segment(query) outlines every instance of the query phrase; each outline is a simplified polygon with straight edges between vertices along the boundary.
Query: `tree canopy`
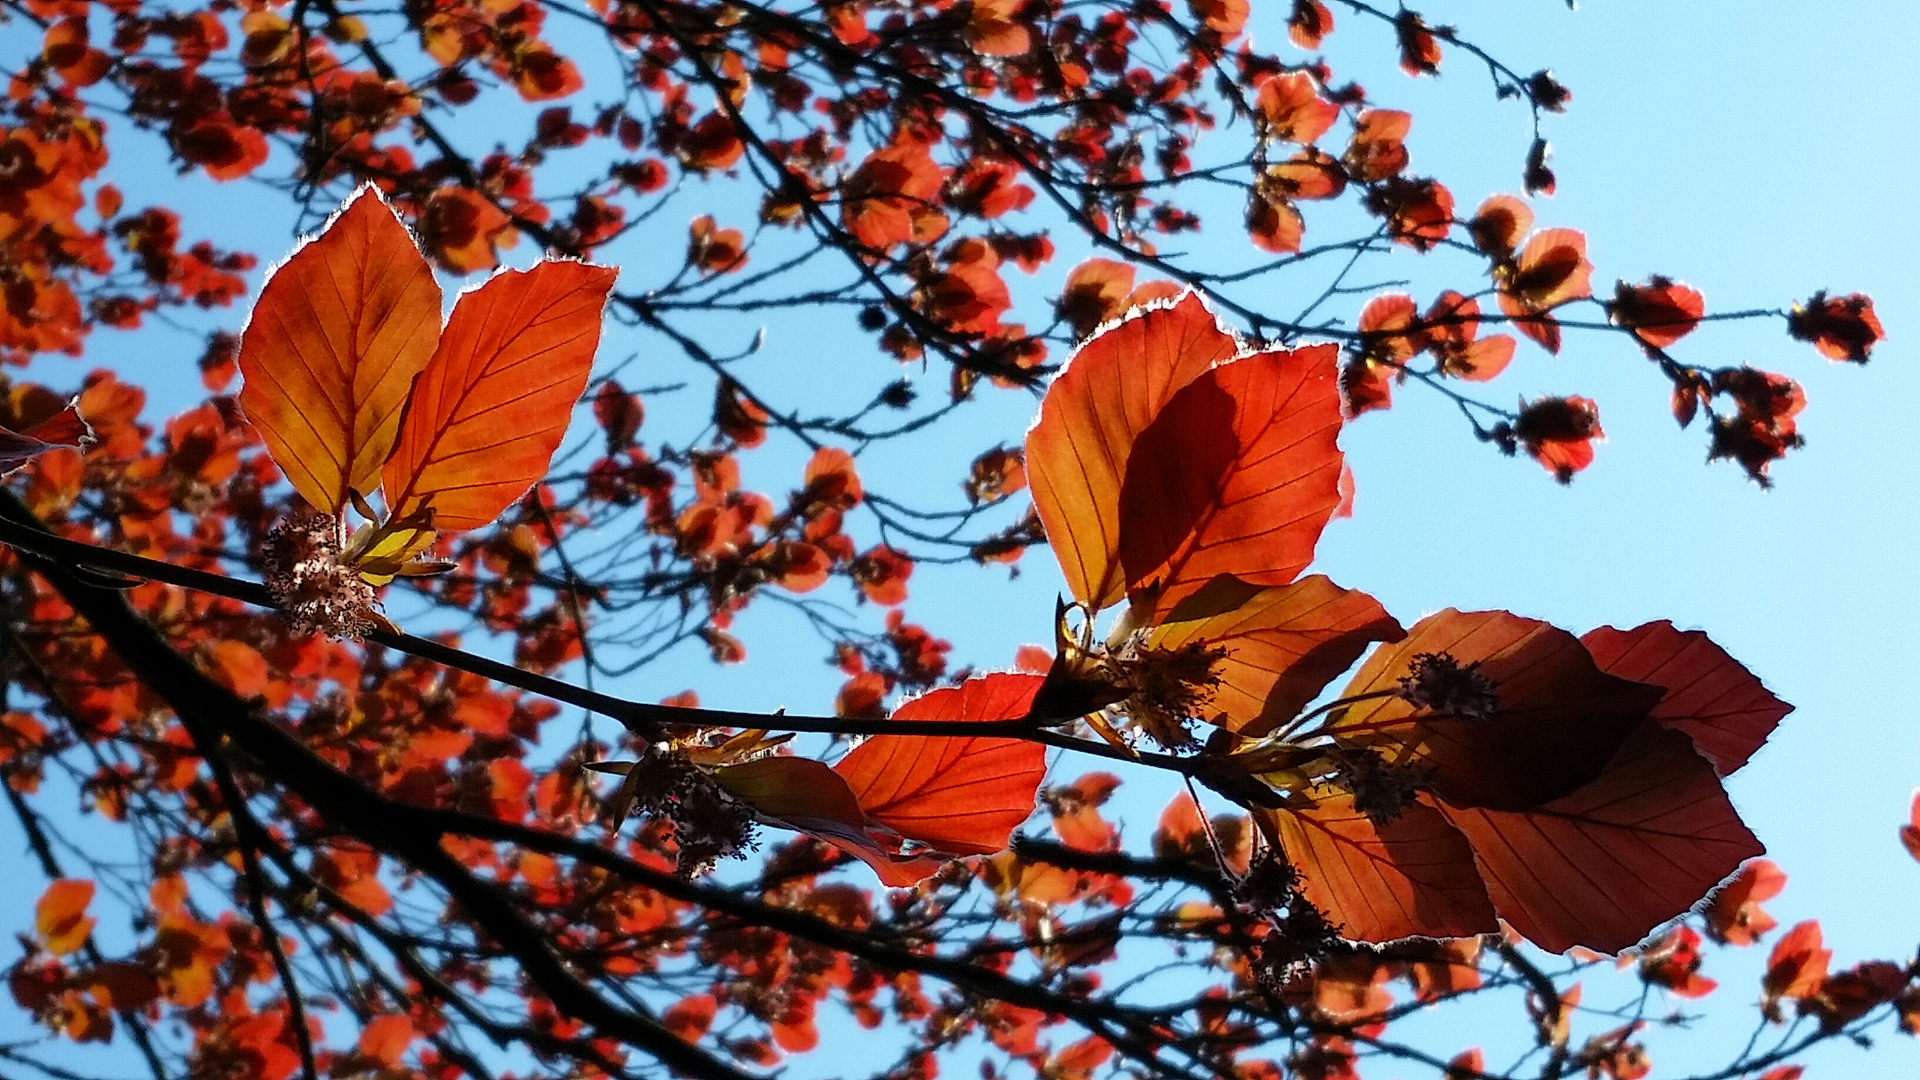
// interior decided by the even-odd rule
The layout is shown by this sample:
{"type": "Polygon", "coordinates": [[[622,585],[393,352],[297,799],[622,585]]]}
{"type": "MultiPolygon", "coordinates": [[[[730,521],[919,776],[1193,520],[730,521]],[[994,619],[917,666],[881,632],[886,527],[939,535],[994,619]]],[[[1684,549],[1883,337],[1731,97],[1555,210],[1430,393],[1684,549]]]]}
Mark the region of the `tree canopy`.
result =
{"type": "Polygon", "coordinates": [[[0,1069],[64,1080],[73,1044],[107,1043],[102,1069],[164,1077],[763,1076],[788,1065],[846,1076],[1243,1077],[1648,1075],[1656,1030],[1715,988],[1705,956],[1766,943],[1754,1037],[1699,1075],[1793,1080],[1809,1047],[1920,1023],[1920,961],[1893,957],[1834,970],[1817,921],[1779,929],[1764,907],[1786,884],[1724,788],[1793,709],[1707,633],[1664,621],[1568,629],[1501,609],[1398,613],[1316,562],[1323,534],[1370,483],[1342,446],[1421,400],[1454,410],[1458,454],[1498,453],[1575,490],[1605,433],[1594,396],[1511,392],[1510,364],[1588,335],[1646,380],[1708,459],[1766,489],[1801,439],[1802,385],[1707,345],[1727,323],[1772,323],[1811,363],[1866,364],[1885,335],[1870,299],[1839,284],[1763,308],[1719,309],[1674,273],[1597,283],[1585,232],[1555,217],[1549,135],[1577,89],[1407,8],[1305,0],[1256,13],[1247,0],[842,0],[813,4],[665,0],[136,3],[10,2],[10,90],[0,152],[0,349],[14,373],[0,402],[1,790],[38,884],[8,984],[37,1037],[0,1043],[0,1069]],[[1407,77],[1484,81],[1488,154],[1510,162],[1511,189],[1475,201],[1414,159],[1415,113],[1349,74],[1385,51],[1407,77]],[[941,626],[984,613],[907,606],[926,577],[1059,567],[1051,640],[1008,657],[955,656],[941,626]],[[793,711],[706,709],[692,690],[656,703],[626,691],[635,673],[825,644],[839,693],[793,711]],[[160,189],[167,167],[182,190],[247,185],[297,209],[304,234],[222,251],[160,189]],[[208,327],[193,405],[159,417],[146,399],[194,377],[120,354],[119,344],[176,324],[208,327]],[[1524,1021],[1518,1049],[1476,1037],[1484,1002],[1524,1021]],[[759,640],[745,627],[772,606],[818,637],[759,640]],[[1464,1017],[1445,1040],[1401,1035],[1427,1010],[1464,1017]]]}

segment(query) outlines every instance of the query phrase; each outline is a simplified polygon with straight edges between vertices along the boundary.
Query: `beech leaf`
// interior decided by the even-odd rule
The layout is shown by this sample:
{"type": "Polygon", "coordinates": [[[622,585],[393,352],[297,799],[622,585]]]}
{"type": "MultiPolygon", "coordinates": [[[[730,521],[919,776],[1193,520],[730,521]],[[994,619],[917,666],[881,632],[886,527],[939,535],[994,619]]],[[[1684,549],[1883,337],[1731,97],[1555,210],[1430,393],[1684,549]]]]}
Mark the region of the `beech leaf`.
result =
{"type": "Polygon", "coordinates": [[[1333,678],[1349,669],[1372,642],[1400,640],[1405,632],[1375,599],[1362,592],[1341,588],[1323,575],[1314,575],[1281,587],[1261,588],[1224,575],[1191,596],[1148,633],[1147,645],[1173,650],[1197,641],[1225,650],[1213,670],[1218,679],[1209,708],[1211,722],[1251,737],[1263,736],[1299,713],[1333,678]]]}
{"type": "Polygon", "coordinates": [[[1497,705],[1488,716],[1455,716],[1394,696],[1358,702],[1337,712],[1327,728],[1346,744],[1376,748],[1398,761],[1431,767],[1431,790],[1450,804],[1520,811],[1562,796],[1595,779],[1660,698],[1662,690],[1601,672],[1578,639],[1550,624],[1500,611],[1464,612],[1448,609],[1420,621],[1402,641],[1374,652],[1345,691],[1345,697],[1394,690],[1425,658],[1447,653],[1458,665],[1478,664],[1477,673],[1492,683],[1497,705]]]}
{"type": "Polygon", "coordinates": [[[1498,922],[1466,839],[1433,808],[1416,803],[1382,826],[1355,808],[1351,795],[1339,793],[1323,797],[1312,809],[1256,811],[1301,876],[1301,893],[1351,940],[1382,942],[1413,936],[1466,936],[1498,930],[1498,922]]]}
{"type": "Polygon", "coordinates": [[[1028,477],[1040,518],[1074,596],[1096,610],[1113,605],[1126,595],[1119,559],[1121,489],[1135,441],[1174,395],[1216,363],[1239,353],[1240,341],[1222,327],[1199,293],[1189,291],[1172,302],[1149,302],[1104,328],[1077,349],[1050,386],[1026,443],[1028,477]]]}
{"type": "Polygon", "coordinates": [[[318,510],[337,515],[348,505],[351,491],[371,492],[394,442],[410,385],[434,354],[440,333],[441,291],[409,232],[377,190],[364,186],[314,239],[305,244],[268,277],[241,338],[238,365],[244,380],[239,403],[294,489],[318,510]]]}
{"type": "Polygon", "coordinates": [[[1335,442],[1342,425],[1336,345],[1254,352],[1207,371],[1175,395],[1137,439],[1124,476],[1119,503],[1120,558],[1129,592],[1140,606],[1166,611],[1218,574],[1229,574],[1256,585],[1289,584],[1311,561],[1318,538],[1340,503],[1339,480],[1343,458],[1335,442]]]}
{"type": "Polygon", "coordinates": [[[431,507],[434,528],[443,534],[487,525],[543,476],[567,429],[574,404],[583,394],[601,333],[601,311],[618,273],[614,269],[573,262],[545,261],[526,271],[504,271],[459,299],[430,362],[413,383],[394,448],[383,474],[390,515],[400,520],[431,507]]]}
{"type": "Polygon", "coordinates": [[[1661,725],[1688,734],[1697,749],[1723,777],[1742,767],[1793,707],[1770,693],[1758,679],[1700,631],[1679,631],[1665,619],[1627,630],[1601,627],[1581,637],[1600,669],[1611,674],[1662,687],[1666,693],[1650,714],[1661,725]]]}
{"type": "Polygon", "coordinates": [[[1436,805],[1472,846],[1480,872],[1499,916],[1540,947],[1556,953],[1579,945],[1612,954],[1635,945],[1661,924],[1685,912],[1748,859],[1765,851],[1738,817],[1711,765],[1695,751],[1686,736],[1649,723],[1636,732],[1597,780],[1535,810],[1517,813],[1436,805]]]}
{"type": "MultiPolygon", "coordinates": [[[[929,737],[876,735],[855,748],[835,766],[869,817],[903,835],[956,855],[987,854],[1005,849],[1010,835],[1035,809],[1035,794],[1045,771],[1045,754],[1040,744],[1012,738],[929,737]]],[[[996,673],[971,679],[957,687],[943,687],[906,702],[894,711],[894,719],[964,721],[1016,719],[1025,715],[1045,677],[1026,673],[996,673]]]]}

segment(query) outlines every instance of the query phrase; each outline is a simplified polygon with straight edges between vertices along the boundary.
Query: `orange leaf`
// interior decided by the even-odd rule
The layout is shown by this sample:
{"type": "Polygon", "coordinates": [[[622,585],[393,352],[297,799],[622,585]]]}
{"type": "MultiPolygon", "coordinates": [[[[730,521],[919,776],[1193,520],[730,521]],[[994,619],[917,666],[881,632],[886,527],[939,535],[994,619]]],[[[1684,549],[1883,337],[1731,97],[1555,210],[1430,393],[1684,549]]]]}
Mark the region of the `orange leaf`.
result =
{"type": "Polygon", "coordinates": [[[1820,924],[1810,919],[1795,925],[1776,945],[1769,957],[1767,970],[1763,978],[1763,989],[1769,1003],[1782,998],[1806,998],[1816,993],[1825,980],[1832,951],[1824,948],[1820,924]]]}
{"type": "Polygon", "coordinates": [[[1124,313],[1135,278],[1135,269],[1130,264],[1102,258],[1090,258],[1069,272],[1061,295],[1056,302],[1056,315],[1070,325],[1077,336],[1085,336],[1105,322],[1124,313]]]}
{"type": "Polygon", "coordinates": [[[1503,259],[1511,257],[1533,224],[1535,216],[1531,208],[1517,197],[1505,194],[1498,194],[1490,197],[1482,203],[1469,223],[1469,230],[1478,249],[1492,258],[1503,259]]]}
{"type": "Polygon", "coordinates": [[[95,883],[88,879],[56,879],[50,884],[37,903],[35,910],[35,930],[48,949],[56,955],[76,952],[86,941],[97,921],[85,913],[95,892],[95,883]]]}
{"type": "Polygon", "coordinates": [[[1342,459],[1336,440],[1342,424],[1336,345],[1256,352],[1207,371],[1173,397],[1136,441],[1121,489],[1119,554],[1130,596],[1153,597],[1151,605],[1165,612],[1221,573],[1255,584],[1273,586],[1291,583],[1312,560],[1317,539],[1341,501],[1338,488],[1342,459]]]}
{"type": "Polygon", "coordinates": [[[1498,914],[1518,931],[1544,949],[1557,952],[1579,945],[1610,953],[1631,947],[1662,923],[1688,910],[1747,859],[1762,854],[1763,848],[1741,822],[1712,769],[1682,734],[1647,724],[1629,740],[1596,781],[1530,812],[1513,813],[1438,805],[1440,812],[1467,837],[1498,914]]]}
{"type": "Polygon", "coordinates": [[[1336,676],[1347,670],[1374,641],[1398,641],[1405,633],[1372,596],[1341,588],[1324,576],[1314,575],[1284,586],[1262,589],[1227,577],[1198,592],[1149,632],[1148,646],[1173,650],[1196,641],[1226,650],[1212,671],[1219,680],[1207,709],[1216,725],[1236,730],[1249,737],[1263,736],[1294,716],[1336,676]]]}
{"type": "Polygon", "coordinates": [[[543,475],[568,426],[573,405],[583,394],[601,332],[601,312],[617,271],[584,263],[545,261],[528,271],[506,271],[459,299],[430,363],[413,384],[394,450],[383,472],[389,509],[398,518],[432,507],[435,528],[444,534],[487,525],[543,475]]]}
{"type": "Polygon", "coordinates": [[[388,1069],[398,1068],[401,1058],[414,1036],[412,1021],[406,1015],[383,1015],[370,1020],[364,1028],[358,1041],[358,1051],[362,1057],[376,1062],[388,1069]]]}
{"type": "Polygon", "coordinates": [[[1717,941],[1738,946],[1751,945],[1777,926],[1776,920],[1758,905],[1776,896],[1785,888],[1786,876],[1771,860],[1759,859],[1747,863],[1736,876],[1713,893],[1703,912],[1709,934],[1717,941]]]}
{"type": "Polygon", "coordinates": [[[293,488],[315,508],[336,516],[348,505],[350,489],[369,495],[393,446],[410,384],[433,356],[440,331],[441,292],[408,231],[375,188],[363,187],[320,233],[269,275],[242,336],[238,362],[244,381],[239,402],[293,488]]]}
{"type": "Polygon", "coordinates": [[[1300,811],[1256,811],[1257,817],[1268,828],[1300,874],[1302,894],[1350,939],[1379,942],[1412,936],[1464,936],[1497,930],[1498,924],[1466,840],[1433,808],[1416,803],[1385,825],[1377,824],[1355,808],[1351,794],[1329,794],[1311,809],[1300,811]]]}
{"type": "MultiPolygon", "coordinates": [[[[1010,833],[1033,813],[1038,785],[1046,770],[1042,746],[1018,739],[879,735],[866,740],[835,766],[869,817],[904,836],[956,854],[988,854],[1005,849],[1010,833]]],[[[959,686],[936,689],[902,704],[894,711],[894,719],[967,721],[1014,719],[1025,715],[1045,677],[1021,673],[997,673],[970,679],[959,686]]]]}
{"type": "Polygon", "coordinates": [[[1452,805],[1520,811],[1563,796],[1600,776],[1610,760],[1661,698],[1662,690],[1603,673],[1574,636],[1546,623],[1500,611],[1464,612],[1448,609],[1418,622],[1404,640],[1374,652],[1344,692],[1349,697],[1410,686],[1414,701],[1399,695],[1358,702],[1337,712],[1327,728],[1346,744],[1380,748],[1399,763],[1431,767],[1431,790],[1452,805]],[[1492,685],[1494,707],[1477,710],[1448,702],[1469,699],[1475,679],[1492,685]],[[1431,658],[1445,655],[1459,667],[1478,666],[1467,675],[1431,658]]]}
{"type": "Polygon", "coordinates": [[[1049,387],[1037,421],[1027,438],[1027,470],[1035,504],[1073,595],[1096,610],[1117,603],[1126,593],[1119,560],[1121,487],[1133,445],[1171,397],[1216,363],[1236,355],[1241,342],[1219,324],[1200,294],[1188,292],[1172,303],[1160,302],[1137,308],[1081,345],[1049,387]]]}
{"type": "Polygon", "coordinates": [[[1313,144],[1330,128],[1339,115],[1338,106],[1318,96],[1317,87],[1312,77],[1304,71],[1293,71],[1274,76],[1261,85],[1256,101],[1257,117],[1264,122],[1266,133],[1272,139],[1303,144],[1313,144]]]}
{"type": "Polygon", "coordinates": [[[1743,766],[1793,707],[1771,694],[1758,679],[1700,631],[1679,631],[1664,619],[1624,631],[1605,626],[1590,632],[1581,639],[1601,670],[1617,676],[1662,687],[1667,692],[1650,715],[1660,724],[1690,736],[1696,748],[1724,777],[1743,766]]]}

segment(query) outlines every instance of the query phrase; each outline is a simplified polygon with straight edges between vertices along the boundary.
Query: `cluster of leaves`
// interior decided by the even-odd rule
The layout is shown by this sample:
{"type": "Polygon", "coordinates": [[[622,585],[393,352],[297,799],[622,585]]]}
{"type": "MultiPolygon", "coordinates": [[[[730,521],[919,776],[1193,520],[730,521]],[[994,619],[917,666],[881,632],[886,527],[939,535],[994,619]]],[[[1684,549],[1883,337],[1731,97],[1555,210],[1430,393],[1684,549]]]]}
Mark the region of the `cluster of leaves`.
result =
{"type": "MultiPolygon", "coordinates": [[[[1659,624],[1580,637],[1501,613],[1443,613],[1403,631],[1372,599],[1302,572],[1347,491],[1335,435],[1409,379],[1457,401],[1479,437],[1567,478],[1592,462],[1598,406],[1577,396],[1501,408],[1464,394],[1510,367],[1516,333],[1551,351],[1578,328],[1627,337],[1671,385],[1677,420],[1709,412],[1710,450],[1765,482],[1805,400],[1784,375],[1683,364],[1667,350],[1711,316],[1697,291],[1657,276],[1595,301],[1584,238],[1499,195],[1462,221],[1445,184],[1410,172],[1409,117],[1334,76],[1328,4],[1295,2],[1289,55],[1254,50],[1244,1],[753,4],[432,0],[352,13],[330,0],[151,6],[22,0],[0,151],[0,346],[10,364],[241,297],[253,258],[186,241],[172,210],[125,210],[114,163],[155,138],[188,177],[274,183],[317,220],[361,192],[269,278],[248,322],[210,335],[199,363],[209,402],[150,425],[140,387],[96,370],[70,394],[19,380],[0,399],[0,469],[34,460],[2,500],[0,786],[48,888],[9,988],[55,1044],[0,1047],[0,1061],[58,1069],[69,1042],[125,1038],[155,1076],[501,1076],[498,1046],[521,1047],[551,1074],[737,1076],[818,1046],[817,1013],[834,1007],[892,1040],[874,1074],[929,1077],[968,1038],[1043,1076],[1352,1076],[1362,1054],[1390,1054],[1445,1075],[1504,1075],[1470,1054],[1447,1061],[1383,1037],[1407,1010],[1504,989],[1555,1076],[1644,1073],[1645,996],[1582,1045],[1572,1035],[1574,966],[1549,970],[1495,920],[1548,947],[1628,947],[1758,851],[1719,789],[1786,709],[1706,639],[1659,624]],[[690,641],[735,662],[739,611],[770,596],[806,612],[847,678],[832,719],[742,715],[624,702],[540,674],[629,672],[690,641]],[[904,613],[914,566],[937,558],[1006,564],[1050,542],[1080,606],[1030,669],[946,685],[948,645],[904,613]],[[920,510],[863,484],[856,455],[943,422],[990,386],[1034,389],[1059,371],[1025,448],[988,433],[953,510],[920,510]],[[819,415],[763,376],[715,325],[821,308],[873,336],[878,364],[832,369],[849,396],[819,415]],[[1143,856],[1099,812],[1117,778],[1040,788],[1049,744],[1180,774],[1245,810],[1212,818],[1177,800],[1143,856]],[[1350,324],[1313,315],[1376,258],[1455,251],[1470,270],[1431,303],[1377,296],[1350,324]],[[603,300],[634,347],[692,374],[591,378],[603,300]],[[1221,184],[1244,198],[1246,244],[1169,254],[1221,184]],[[435,275],[487,272],[523,239],[562,257],[489,278],[443,317],[435,275]],[[698,875],[760,824],[799,831],[719,885],[698,875]],[[789,494],[744,486],[748,454],[798,445],[789,494]],[[567,732],[553,699],[623,718],[638,746],[567,732]],[[1308,218],[1345,199],[1378,231],[1307,246],[1308,218]],[[788,752],[778,731],[867,737],[832,765],[788,752]],[[624,772],[613,812],[639,807],[637,826],[606,844],[594,771],[624,772]],[[834,580],[888,614],[872,629],[811,601],[834,580]],[[381,596],[439,615],[433,640],[405,636],[375,611],[381,596]],[[1198,980],[1160,999],[1130,976],[1151,957],[1198,980]],[[513,666],[459,650],[463,634],[505,638],[513,666]],[[1025,280],[1073,258],[1049,311],[1025,280]],[[1629,870],[1590,888],[1569,864],[1612,857],[1629,870]],[[895,364],[941,365],[945,392],[926,395],[895,364]],[[1379,642],[1331,709],[1314,698],[1379,642]],[[1014,836],[1039,802],[1058,839],[1014,836]],[[576,402],[599,434],[563,448],[576,402]],[[1128,612],[1099,640],[1093,617],[1126,599],[1128,612]],[[1259,339],[1244,344],[1188,287],[1259,339]],[[1417,933],[1479,936],[1356,948],[1417,933]]],[[[1915,1012],[1910,967],[1872,964],[1830,975],[1814,931],[1795,929],[1768,968],[1767,1017],[1806,1016],[1775,1049],[1740,1054],[1732,1072],[1776,1069],[1807,1045],[1915,1012]]],[[[1523,76],[1417,13],[1344,2],[1338,43],[1384,33],[1411,77],[1468,53],[1534,118],[1521,178],[1529,197],[1553,191],[1539,122],[1570,99],[1547,71],[1523,76]]],[[[1866,297],[1820,295],[1774,316],[1832,360],[1864,361],[1882,333],[1866,297]]],[[[1679,927],[1638,955],[1643,980],[1684,996],[1701,990],[1699,946],[1679,927]]],[[[1724,898],[1771,888],[1752,865],[1702,916],[1712,937],[1724,898]]]]}

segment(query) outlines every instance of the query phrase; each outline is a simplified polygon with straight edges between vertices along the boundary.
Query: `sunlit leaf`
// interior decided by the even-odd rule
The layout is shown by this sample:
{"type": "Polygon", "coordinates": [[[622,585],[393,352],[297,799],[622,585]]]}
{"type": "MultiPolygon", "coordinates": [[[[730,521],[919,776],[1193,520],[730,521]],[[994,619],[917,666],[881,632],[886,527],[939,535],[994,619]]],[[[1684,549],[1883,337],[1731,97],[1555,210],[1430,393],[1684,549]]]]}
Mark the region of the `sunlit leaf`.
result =
{"type": "Polygon", "coordinates": [[[241,339],[238,363],[244,380],[239,402],[295,490],[317,509],[337,515],[348,505],[350,489],[370,494],[393,445],[410,385],[433,356],[440,334],[441,292],[410,234],[375,188],[363,188],[323,230],[268,277],[241,339]]]}
{"type": "Polygon", "coordinates": [[[1126,586],[1119,563],[1121,486],[1134,443],[1172,396],[1214,364],[1234,356],[1241,347],[1236,337],[1222,328],[1198,293],[1187,293],[1174,302],[1146,305],[1087,341],[1075,352],[1049,388],[1027,442],[1028,478],[1039,514],[1073,595],[1096,609],[1113,605],[1125,596],[1126,586]]]}
{"type": "Polygon", "coordinates": [[[1223,577],[1196,593],[1149,632],[1148,645],[1172,650],[1199,641],[1226,651],[1213,670],[1219,681],[1207,710],[1218,724],[1257,738],[1299,713],[1334,677],[1347,670],[1372,642],[1398,640],[1405,633],[1375,599],[1361,592],[1341,588],[1323,575],[1314,575],[1287,585],[1263,589],[1223,577]]]}
{"type": "Polygon", "coordinates": [[[1164,612],[1220,574],[1230,574],[1249,583],[1272,586],[1289,584],[1312,560],[1316,542],[1341,500],[1338,488],[1342,459],[1336,443],[1342,422],[1336,345],[1256,352],[1206,372],[1174,396],[1136,442],[1121,489],[1119,553],[1129,592],[1138,602],[1151,595],[1153,608],[1164,612]]]}
{"type": "Polygon", "coordinates": [[[58,879],[51,882],[35,906],[35,930],[47,949],[57,955],[75,952],[85,943],[97,920],[85,914],[95,892],[95,882],[88,879],[58,879]]]}
{"type": "Polygon", "coordinates": [[[897,840],[891,843],[870,828],[870,820],[844,779],[825,763],[801,757],[770,757],[713,770],[714,779],[753,810],[756,816],[769,823],[813,834],[871,865],[884,884],[895,887],[909,886],[931,875],[949,860],[944,857],[899,855],[897,840]]]}
{"type": "Polygon", "coordinates": [[[1273,830],[1289,861],[1300,871],[1302,893],[1350,939],[1379,942],[1411,936],[1461,936],[1495,931],[1499,927],[1467,842],[1435,809],[1415,803],[1386,825],[1377,824],[1355,808],[1351,795],[1335,792],[1307,811],[1257,811],[1260,820],[1273,830]]]}
{"type": "MultiPolygon", "coordinates": [[[[1008,738],[930,737],[876,735],[864,741],[834,767],[870,818],[905,836],[954,854],[988,854],[1005,848],[1009,834],[1035,810],[1035,794],[1046,767],[1043,749],[1038,743],[1008,738]]],[[[902,704],[894,713],[895,720],[985,721],[1024,717],[1045,677],[1022,673],[996,673],[971,679],[957,687],[941,687],[902,704]]]]}
{"type": "Polygon", "coordinates": [[[583,263],[546,261],[527,271],[507,271],[460,297],[432,359],[414,383],[392,456],[383,472],[387,501],[393,517],[406,517],[431,507],[434,527],[443,534],[487,525],[545,473],[586,384],[601,331],[601,311],[617,271],[583,263]]]}
{"type": "Polygon", "coordinates": [[[1530,812],[1505,812],[1435,804],[1448,821],[1467,837],[1497,912],[1518,931],[1549,952],[1582,946],[1613,953],[1636,944],[1659,925],[1691,908],[1718,883],[1764,849],[1739,819],[1710,764],[1695,751],[1686,736],[1650,724],[1635,733],[1596,781],[1530,812]]]}
{"type": "Polygon", "coordinates": [[[1684,732],[1723,777],[1744,765],[1793,707],[1771,694],[1758,679],[1700,631],[1679,631],[1664,619],[1625,631],[1603,626],[1581,637],[1600,669],[1617,676],[1662,687],[1666,693],[1650,715],[1664,726],[1684,732]]]}
{"type": "Polygon", "coordinates": [[[1602,673],[1576,637],[1549,624],[1500,611],[1464,612],[1448,609],[1420,621],[1401,642],[1378,650],[1361,669],[1342,696],[1395,691],[1402,680],[1439,670],[1420,658],[1447,655],[1459,666],[1478,664],[1475,674],[1491,683],[1496,703],[1488,715],[1472,715],[1392,696],[1358,702],[1339,711],[1327,727],[1346,744],[1376,748],[1393,760],[1432,768],[1431,787],[1440,798],[1455,805],[1519,811],[1558,798],[1595,779],[1662,696],[1661,689],[1602,673]]]}

